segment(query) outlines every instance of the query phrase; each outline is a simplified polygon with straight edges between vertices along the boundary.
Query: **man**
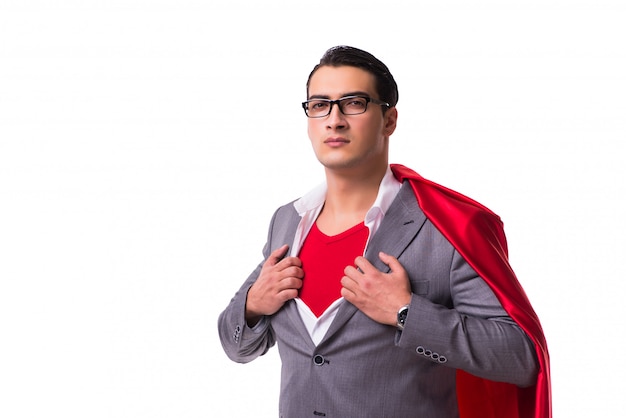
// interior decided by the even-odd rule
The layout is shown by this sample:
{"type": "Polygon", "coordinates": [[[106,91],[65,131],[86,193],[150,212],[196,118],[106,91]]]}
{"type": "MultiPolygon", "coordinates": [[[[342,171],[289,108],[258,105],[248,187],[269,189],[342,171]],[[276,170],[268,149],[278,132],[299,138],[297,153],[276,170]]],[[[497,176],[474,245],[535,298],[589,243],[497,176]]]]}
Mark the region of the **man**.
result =
{"type": "Polygon", "coordinates": [[[234,361],[246,363],[267,352],[277,341],[282,363],[279,417],[393,417],[495,417],[550,417],[548,354],[539,323],[506,259],[506,243],[497,216],[478,203],[426,180],[405,167],[388,163],[389,139],[397,126],[397,86],[388,68],[371,54],[355,48],[342,46],[329,49],[309,76],[304,110],[308,118],[308,133],[315,155],[325,169],[326,183],[299,199],[278,209],[271,220],[264,258],[219,317],[219,334],[226,354],[234,361]]]}

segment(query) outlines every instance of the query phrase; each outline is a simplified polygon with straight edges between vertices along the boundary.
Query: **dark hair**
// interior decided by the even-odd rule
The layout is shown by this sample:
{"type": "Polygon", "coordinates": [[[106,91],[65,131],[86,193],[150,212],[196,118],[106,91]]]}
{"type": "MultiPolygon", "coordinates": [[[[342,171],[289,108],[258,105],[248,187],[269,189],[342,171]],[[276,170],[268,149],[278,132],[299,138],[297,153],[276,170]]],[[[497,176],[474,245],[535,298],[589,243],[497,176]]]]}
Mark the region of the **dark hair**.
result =
{"type": "Polygon", "coordinates": [[[376,88],[379,99],[389,103],[390,107],[394,107],[397,103],[398,99],[398,87],[391,73],[386,65],[370,53],[350,46],[336,46],[327,50],[317,65],[312,70],[308,78],[306,87],[308,95],[310,80],[313,75],[320,67],[327,66],[339,67],[340,66],[350,66],[360,68],[372,74],[375,78],[376,88]]]}

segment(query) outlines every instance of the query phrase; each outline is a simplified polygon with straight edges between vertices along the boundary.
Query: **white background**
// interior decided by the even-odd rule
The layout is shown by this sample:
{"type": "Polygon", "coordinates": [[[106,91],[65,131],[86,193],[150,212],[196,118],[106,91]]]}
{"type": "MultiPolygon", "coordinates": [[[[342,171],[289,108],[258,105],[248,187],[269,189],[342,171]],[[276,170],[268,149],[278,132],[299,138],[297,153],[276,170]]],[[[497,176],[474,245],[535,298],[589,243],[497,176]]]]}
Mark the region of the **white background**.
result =
{"type": "Polygon", "coordinates": [[[617,417],[624,409],[624,251],[626,100],[626,7],[623,1],[286,1],[114,0],[0,1],[0,417],[276,417],[279,364],[276,350],[248,365],[232,364],[223,353],[216,332],[216,318],[260,258],[269,219],[275,207],[297,197],[324,179],[323,174],[309,147],[302,107],[308,73],[328,47],[343,43],[366,49],[388,64],[400,86],[399,126],[392,138],[391,161],[405,164],[429,178],[479,200],[502,216],[510,244],[511,262],[542,321],[551,352],[555,417],[617,417]]]}

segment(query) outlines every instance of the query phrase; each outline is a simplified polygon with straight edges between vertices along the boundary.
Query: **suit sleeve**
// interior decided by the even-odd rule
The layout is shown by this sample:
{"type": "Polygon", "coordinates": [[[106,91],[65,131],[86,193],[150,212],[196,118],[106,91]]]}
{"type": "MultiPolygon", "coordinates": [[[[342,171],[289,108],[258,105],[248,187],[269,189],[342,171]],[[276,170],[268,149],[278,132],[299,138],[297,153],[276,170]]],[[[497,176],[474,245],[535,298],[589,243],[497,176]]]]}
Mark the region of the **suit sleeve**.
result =
{"type": "Polygon", "coordinates": [[[239,363],[247,363],[266,353],[276,342],[271,326],[269,318],[265,317],[251,329],[247,324],[245,318],[245,313],[247,294],[250,288],[259,276],[262,267],[270,253],[271,231],[277,214],[274,214],[269,230],[267,242],[263,250],[264,259],[249,276],[231,300],[229,304],[219,316],[218,321],[218,329],[220,341],[227,356],[232,360],[239,363]]]}
{"type": "Polygon", "coordinates": [[[523,387],[532,385],[536,382],[538,367],[533,344],[520,327],[509,317],[488,285],[454,249],[450,264],[448,282],[450,291],[445,300],[433,300],[427,295],[413,294],[404,330],[398,336],[396,343],[402,347],[414,350],[419,358],[437,362],[441,365],[463,370],[473,375],[491,380],[510,383],[523,387]]]}

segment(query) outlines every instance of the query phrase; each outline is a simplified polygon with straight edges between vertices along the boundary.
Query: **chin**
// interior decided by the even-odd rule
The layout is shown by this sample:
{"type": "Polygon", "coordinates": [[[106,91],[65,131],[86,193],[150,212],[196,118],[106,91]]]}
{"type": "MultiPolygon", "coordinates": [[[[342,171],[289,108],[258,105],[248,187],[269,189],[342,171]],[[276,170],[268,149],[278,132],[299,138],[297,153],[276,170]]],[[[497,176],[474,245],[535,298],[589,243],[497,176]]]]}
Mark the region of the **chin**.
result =
{"type": "Polygon", "coordinates": [[[318,158],[318,160],[325,168],[330,169],[343,169],[352,168],[359,165],[358,163],[352,160],[341,159],[323,158],[318,158]]]}

